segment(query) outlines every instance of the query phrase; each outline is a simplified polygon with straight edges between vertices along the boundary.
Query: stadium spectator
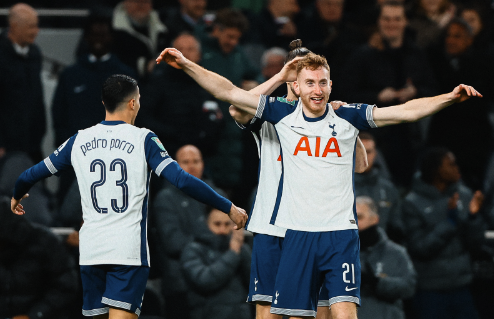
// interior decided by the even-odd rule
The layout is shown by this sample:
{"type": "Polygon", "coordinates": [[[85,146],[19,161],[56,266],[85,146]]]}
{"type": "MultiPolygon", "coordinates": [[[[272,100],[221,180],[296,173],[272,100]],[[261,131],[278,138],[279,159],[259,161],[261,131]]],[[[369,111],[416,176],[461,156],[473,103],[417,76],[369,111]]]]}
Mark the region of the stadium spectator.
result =
{"type": "Polygon", "coordinates": [[[41,142],[46,129],[45,111],[42,86],[40,77],[42,56],[38,47],[34,42],[39,31],[37,13],[30,5],[19,3],[10,8],[8,18],[9,27],[0,34],[0,94],[3,98],[0,121],[0,157],[9,151],[22,151],[28,154],[35,162],[40,161],[43,157],[41,150],[41,142]],[[23,128],[19,129],[19,120],[22,120],[23,128]]]}
{"type": "Polygon", "coordinates": [[[185,32],[201,37],[205,34],[207,24],[204,18],[205,12],[206,14],[207,0],[179,0],[180,6],[177,10],[170,10],[169,14],[163,20],[169,30],[170,39],[174,39],[182,33],[185,32]]]}
{"type": "Polygon", "coordinates": [[[456,155],[458,165],[461,169],[464,182],[470,187],[478,189],[482,187],[488,160],[494,146],[492,131],[492,126],[489,120],[489,109],[494,103],[494,95],[492,91],[494,84],[494,56],[473,47],[473,34],[469,26],[463,19],[453,19],[446,29],[446,36],[441,46],[430,52],[430,63],[441,91],[458,81],[472,83],[485,96],[474,103],[466,100],[465,108],[461,110],[455,106],[433,116],[430,123],[428,135],[428,143],[433,146],[446,146],[456,155]]]}
{"type": "Polygon", "coordinates": [[[276,47],[287,47],[292,40],[298,36],[298,28],[296,20],[298,14],[300,10],[297,0],[268,0],[265,7],[254,20],[251,32],[253,37],[252,41],[262,44],[265,48],[276,47]]]}
{"type": "Polygon", "coordinates": [[[148,75],[152,70],[155,64],[154,59],[157,53],[169,44],[170,40],[167,28],[160,19],[157,11],[153,10],[152,0],[124,0],[115,7],[113,14],[113,27],[115,31],[114,52],[124,63],[133,68],[138,75],[142,78],[148,75]]]}
{"type": "Polygon", "coordinates": [[[493,54],[494,50],[494,44],[492,38],[493,33],[492,30],[492,12],[489,20],[488,14],[491,12],[485,8],[478,5],[467,5],[460,11],[459,16],[469,24],[472,30],[474,37],[473,47],[478,50],[486,50],[493,54]]]}
{"type": "Polygon", "coordinates": [[[252,319],[250,307],[244,300],[247,293],[250,271],[250,250],[244,242],[243,230],[233,232],[233,224],[225,214],[215,209],[211,209],[207,219],[208,231],[197,236],[193,241],[184,247],[180,261],[185,278],[190,288],[187,295],[192,319],[229,319],[233,318],[242,319],[252,319]]]}
{"type": "Polygon", "coordinates": [[[60,75],[52,106],[52,115],[55,132],[55,144],[60,145],[79,130],[96,124],[104,120],[105,112],[101,104],[101,85],[111,74],[125,74],[131,76],[137,75],[132,69],[121,62],[111,51],[113,36],[111,20],[101,16],[89,16],[84,29],[84,41],[87,45],[88,53],[80,57],[75,64],[66,68],[60,75]]]}
{"type": "MultiPolygon", "coordinates": [[[[432,73],[429,68],[426,56],[405,34],[407,22],[404,5],[396,1],[383,3],[378,21],[378,30],[377,38],[357,51],[348,61],[345,71],[345,77],[342,77],[343,100],[370,103],[383,107],[403,103],[411,99],[434,95],[436,91],[432,73]]],[[[420,133],[418,123],[409,123],[400,125],[388,127],[375,132],[376,141],[387,163],[394,182],[400,186],[407,186],[411,180],[416,153],[422,143],[423,138],[420,133]]]]}
{"type": "Polygon", "coordinates": [[[485,223],[478,213],[482,205],[483,195],[478,191],[474,194],[460,182],[460,172],[452,152],[444,148],[433,148],[425,155],[420,165],[420,175],[416,176],[411,192],[406,197],[403,203],[404,224],[406,228],[406,240],[408,251],[411,257],[418,275],[417,292],[413,300],[414,318],[420,319],[424,318],[451,319],[477,318],[477,312],[474,306],[469,287],[472,281],[472,273],[471,262],[469,253],[479,248],[484,236],[485,223]]]}
{"type": "Polygon", "coordinates": [[[0,203],[0,283],[0,317],[18,319],[51,318],[56,319],[61,318],[65,319],[75,296],[78,284],[75,266],[60,240],[46,228],[32,224],[24,217],[14,215],[10,210],[8,198],[1,198],[0,203]]]}
{"type": "Polygon", "coordinates": [[[418,46],[424,49],[436,43],[440,38],[442,32],[449,22],[456,15],[456,6],[448,0],[417,0],[412,9],[412,17],[409,24],[411,29],[415,32],[415,39],[418,46]]]}
{"type": "MultiPolygon", "coordinates": [[[[56,222],[56,215],[55,217],[52,210],[53,206],[53,199],[51,195],[41,183],[33,187],[30,192],[30,201],[25,204],[25,208],[33,212],[26,217],[30,222],[48,227],[54,226],[56,222]]],[[[0,159],[0,196],[11,196],[12,190],[12,186],[15,182],[18,176],[26,169],[34,165],[33,161],[26,153],[18,152],[10,152],[0,159]]]]}
{"type": "Polygon", "coordinates": [[[361,289],[362,305],[358,311],[358,318],[363,319],[405,319],[402,300],[412,297],[415,291],[416,275],[412,262],[405,248],[389,240],[383,229],[379,226],[380,216],[378,209],[373,200],[367,196],[357,196],[356,201],[356,210],[358,218],[359,233],[361,249],[360,258],[362,270],[361,279],[361,289]]]}
{"type": "Polygon", "coordinates": [[[379,224],[386,232],[389,237],[396,242],[400,243],[403,238],[404,227],[402,223],[401,208],[401,200],[400,195],[397,189],[389,179],[383,177],[382,171],[379,167],[375,165],[375,161],[377,154],[377,148],[374,136],[367,132],[361,132],[359,136],[364,146],[367,153],[368,166],[364,173],[354,175],[355,183],[355,191],[357,196],[367,196],[371,198],[378,207],[379,224]]]}
{"type": "MultiPolygon", "coordinates": [[[[223,124],[223,115],[219,108],[217,100],[183,72],[165,64],[156,66],[151,76],[148,84],[143,87],[142,103],[145,107],[141,111],[138,123],[149,128],[162,137],[162,141],[167,145],[167,151],[171,154],[175,154],[180,147],[186,144],[196,145],[206,156],[213,155],[216,149],[216,141],[223,124]]],[[[189,59],[197,63],[201,61],[201,46],[197,39],[191,34],[182,34],[173,41],[174,47],[180,48],[189,59]]]]}
{"type": "MultiPolygon", "coordinates": [[[[186,282],[182,273],[179,261],[184,247],[200,235],[208,232],[205,222],[207,216],[206,205],[199,202],[189,197],[174,187],[167,187],[159,192],[154,201],[153,207],[154,213],[154,231],[157,235],[156,247],[159,252],[160,264],[161,268],[159,272],[161,276],[162,292],[165,300],[166,318],[189,318],[187,298],[187,293],[190,288],[186,282]]],[[[192,145],[185,145],[176,152],[176,161],[186,172],[198,178],[203,179],[204,164],[201,153],[198,148],[192,145]]],[[[213,186],[211,181],[205,180],[208,185],[213,186]]]]}
{"type": "MultiPolygon", "coordinates": [[[[239,40],[248,28],[248,21],[241,12],[230,9],[224,9],[217,12],[213,25],[211,36],[202,42],[203,55],[202,66],[227,78],[235,85],[246,89],[250,89],[262,80],[258,69],[252,64],[239,44],[239,40]]],[[[244,150],[246,144],[242,139],[242,133],[231,118],[225,118],[225,126],[216,142],[218,151],[216,156],[206,156],[206,165],[211,173],[213,179],[222,189],[229,190],[248,184],[252,176],[243,176],[244,162],[244,154],[255,154],[255,150],[244,150]]],[[[223,114],[228,114],[229,103],[219,101],[219,105],[223,114]]],[[[255,181],[250,184],[254,185],[255,181]]]]}
{"type": "MultiPolygon", "coordinates": [[[[286,50],[280,48],[274,47],[269,49],[264,52],[261,58],[262,74],[265,81],[269,79],[279,72],[283,67],[285,62],[285,58],[287,54],[286,50]]],[[[285,96],[287,93],[287,87],[282,85],[272,92],[271,95],[276,96],[285,96]]]]}
{"type": "Polygon", "coordinates": [[[348,58],[366,39],[359,30],[345,21],[343,16],[345,0],[316,0],[313,8],[305,15],[300,24],[300,36],[311,50],[316,53],[325,56],[331,68],[331,78],[336,79],[333,83],[334,99],[341,99],[338,95],[341,91],[339,88],[340,80],[344,75],[344,66],[348,58]],[[313,31],[318,29],[318,33],[313,31]]]}

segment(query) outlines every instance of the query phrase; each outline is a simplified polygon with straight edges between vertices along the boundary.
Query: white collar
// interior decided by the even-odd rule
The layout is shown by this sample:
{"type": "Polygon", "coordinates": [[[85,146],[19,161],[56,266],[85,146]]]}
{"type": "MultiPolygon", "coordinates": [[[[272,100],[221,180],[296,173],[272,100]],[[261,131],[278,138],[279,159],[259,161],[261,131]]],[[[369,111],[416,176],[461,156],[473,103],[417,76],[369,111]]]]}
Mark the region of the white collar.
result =
{"type": "Polygon", "coordinates": [[[109,60],[112,54],[108,53],[102,56],[103,57],[98,58],[94,55],[93,54],[89,54],[88,58],[89,62],[94,63],[98,61],[103,62],[105,62],[109,60]]]}
{"type": "Polygon", "coordinates": [[[29,46],[25,46],[23,47],[18,44],[14,42],[13,41],[13,46],[16,53],[24,57],[28,57],[27,56],[29,52],[29,46]]]}

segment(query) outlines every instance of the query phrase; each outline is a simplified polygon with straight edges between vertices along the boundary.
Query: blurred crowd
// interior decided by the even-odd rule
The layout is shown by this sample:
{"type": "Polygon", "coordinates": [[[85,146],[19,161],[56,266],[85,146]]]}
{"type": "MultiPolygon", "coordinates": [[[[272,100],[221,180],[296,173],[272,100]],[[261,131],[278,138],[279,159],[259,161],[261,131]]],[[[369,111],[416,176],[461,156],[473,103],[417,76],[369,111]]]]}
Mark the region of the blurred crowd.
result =
{"type": "MultiPolygon", "coordinates": [[[[494,3],[490,0],[465,1],[441,0],[376,1],[352,0],[166,0],[80,1],[35,0],[25,4],[6,1],[9,11],[0,39],[0,95],[3,99],[0,121],[0,195],[10,198],[15,180],[23,170],[47,157],[40,144],[51,122],[55,133],[54,149],[78,131],[105,120],[100,96],[101,84],[111,74],[122,73],[138,79],[142,106],[135,124],[153,130],[182,168],[249,209],[257,178],[258,152],[252,135],[239,129],[228,113],[228,105],[211,96],[182,71],[154,61],[161,50],[171,46],[180,50],[187,58],[229,79],[233,84],[249,90],[281,71],[290,41],[300,38],[308,49],[327,58],[334,87],[330,99],[386,107],[417,98],[446,93],[461,83],[474,86],[484,97],[455,104],[420,122],[382,128],[360,135],[367,151],[370,165],[366,172],[355,176],[362,258],[362,318],[491,318],[488,301],[494,299],[494,247],[488,231],[494,228],[494,3]],[[57,71],[58,83],[51,105],[51,119],[47,120],[42,79],[43,53],[35,43],[40,28],[82,28],[74,64],[57,71]],[[90,14],[83,19],[43,17],[36,12],[40,8],[67,9],[90,9],[90,14]]],[[[165,182],[151,180],[150,246],[155,251],[150,283],[143,306],[143,317],[176,318],[252,318],[252,310],[244,301],[248,287],[250,260],[250,237],[235,231],[226,216],[189,198],[165,182]]],[[[56,193],[41,183],[33,188],[25,203],[26,217],[9,216],[8,203],[2,201],[0,243],[0,318],[80,318],[81,289],[77,275],[78,231],[83,218],[75,175],[65,174],[59,179],[56,193]],[[63,227],[74,229],[61,235],[52,235],[45,227],[63,227]]],[[[288,93],[283,85],[272,94],[280,97],[288,93]]]]}

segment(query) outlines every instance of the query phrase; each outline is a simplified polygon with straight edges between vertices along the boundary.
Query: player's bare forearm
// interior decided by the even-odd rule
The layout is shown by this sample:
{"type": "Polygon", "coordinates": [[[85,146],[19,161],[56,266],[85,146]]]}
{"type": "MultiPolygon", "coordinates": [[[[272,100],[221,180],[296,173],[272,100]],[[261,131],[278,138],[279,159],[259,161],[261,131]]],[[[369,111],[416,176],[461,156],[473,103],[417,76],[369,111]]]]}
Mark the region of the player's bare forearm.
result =
{"type": "Polygon", "coordinates": [[[482,95],[471,86],[460,84],[452,92],[432,97],[415,99],[400,105],[392,106],[384,108],[374,108],[373,113],[374,122],[378,127],[406,122],[413,122],[433,114],[454,103],[460,103],[472,97],[482,97],[482,95]]]}
{"type": "Polygon", "coordinates": [[[241,89],[232,84],[232,82],[216,73],[210,71],[185,58],[179,50],[172,48],[166,48],[156,60],[159,63],[164,60],[169,64],[174,67],[182,69],[198,83],[202,87],[218,99],[227,102],[240,108],[246,111],[255,113],[259,100],[259,96],[241,89]]]}
{"type": "Polygon", "coordinates": [[[356,154],[355,172],[358,173],[362,173],[366,170],[368,166],[368,162],[367,155],[365,147],[361,141],[359,137],[357,137],[356,154]]]}

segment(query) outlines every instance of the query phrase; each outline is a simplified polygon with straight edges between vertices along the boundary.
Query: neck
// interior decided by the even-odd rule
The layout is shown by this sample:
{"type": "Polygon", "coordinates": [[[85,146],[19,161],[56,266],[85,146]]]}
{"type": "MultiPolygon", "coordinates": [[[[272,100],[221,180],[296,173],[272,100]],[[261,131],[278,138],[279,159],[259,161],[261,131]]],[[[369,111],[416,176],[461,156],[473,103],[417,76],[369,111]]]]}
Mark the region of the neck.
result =
{"type": "Polygon", "coordinates": [[[277,7],[271,5],[267,7],[269,8],[268,9],[271,14],[274,18],[276,18],[284,16],[283,11],[281,10],[277,10],[277,7]]]}
{"type": "Polygon", "coordinates": [[[315,112],[311,110],[303,104],[303,108],[302,108],[304,115],[308,118],[317,118],[322,116],[325,114],[327,106],[327,104],[326,103],[325,108],[320,111],[316,112],[315,112]]]}
{"type": "Polygon", "coordinates": [[[400,48],[402,46],[403,42],[403,36],[401,36],[391,39],[387,39],[388,42],[390,47],[393,48],[400,48]]]}
{"type": "Polygon", "coordinates": [[[105,121],[123,121],[129,124],[133,125],[133,123],[132,116],[129,114],[125,114],[122,112],[116,112],[112,113],[106,112],[105,121]]]}
{"type": "Polygon", "coordinates": [[[9,40],[13,43],[14,43],[20,46],[20,47],[24,47],[28,46],[28,44],[24,44],[19,42],[15,37],[15,35],[14,37],[10,31],[9,31],[7,35],[9,40]]]}
{"type": "Polygon", "coordinates": [[[440,180],[436,180],[431,184],[435,187],[442,193],[442,192],[451,184],[440,180]]]}

